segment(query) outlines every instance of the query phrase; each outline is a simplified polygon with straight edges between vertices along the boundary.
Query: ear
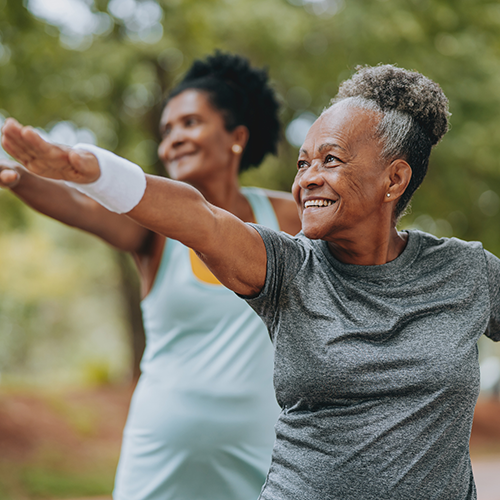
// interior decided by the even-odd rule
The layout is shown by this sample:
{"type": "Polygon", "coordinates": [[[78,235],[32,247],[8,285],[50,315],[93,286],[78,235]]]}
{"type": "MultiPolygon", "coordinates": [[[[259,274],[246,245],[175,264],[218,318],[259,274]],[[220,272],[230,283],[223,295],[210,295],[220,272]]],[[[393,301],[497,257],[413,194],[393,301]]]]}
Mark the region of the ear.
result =
{"type": "Polygon", "coordinates": [[[409,164],[405,161],[401,159],[396,159],[389,165],[389,185],[386,192],[387,193],[384,199],[385,202],[391,202],[397,200],[405,191],[411,179],[412,174],[412,170],[409,164]]]}
{"type": "Polygon", "coordinates": [[[249,131],[247,127],[243,125],[239,125],[232,131],[233,137],[233,144],[237,144],[241,146],[243,151],[244,150],[248,142],[249,138],[249,131]]]}

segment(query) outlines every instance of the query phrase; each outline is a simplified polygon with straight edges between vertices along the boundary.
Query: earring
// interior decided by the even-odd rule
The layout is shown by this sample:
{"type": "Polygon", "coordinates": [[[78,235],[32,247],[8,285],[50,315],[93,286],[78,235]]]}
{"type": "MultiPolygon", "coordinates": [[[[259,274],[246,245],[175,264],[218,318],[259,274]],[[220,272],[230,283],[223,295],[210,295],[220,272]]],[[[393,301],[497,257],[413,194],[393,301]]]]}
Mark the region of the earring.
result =
{"type": "Polygon", "coordinates": [[[386,193],[388,194],[385,196],[390,197],[390,193],[386,193]]]}
{"type": "Polygon", "coordinates": [[[231,149],[234,154],[241,154],[243,150],[242,146],[238,144],[233,144],[231,149]]]}

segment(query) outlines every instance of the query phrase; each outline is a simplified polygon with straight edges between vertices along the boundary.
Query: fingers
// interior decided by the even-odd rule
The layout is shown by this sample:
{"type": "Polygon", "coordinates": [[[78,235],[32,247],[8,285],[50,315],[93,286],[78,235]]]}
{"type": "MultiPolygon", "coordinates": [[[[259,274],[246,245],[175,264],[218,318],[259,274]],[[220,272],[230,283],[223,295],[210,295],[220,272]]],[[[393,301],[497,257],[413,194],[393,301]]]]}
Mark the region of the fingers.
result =
{"type": "Polygon", "coordinates": [[[72,167],[72,172],[71,174],[73,178],[65,179],[75,182],[90,183],[95,181],[99,178],[101,173],[98,161],[94,154],[88,151],[78,150],[71,150],[68,155],[68,160],[72,167]]]}
{"type": "Polygon", "coordinates": [[[62,149],[59,145],[52,144],[46,141],[30,126],[26,126],[21,128],[20,132],[20,136],[23,143],[26,147],[28,152],[33,156],[49,155],[62,149]]]}
{"type": "MultiPolygon", "coordinates": [[[[79,183],[90,183],[100,178],[100,169],[97,159],[92,153],[85,151],[73,151],[69,147],[57,145],[46,141],[30,126],[23,126],[13,118],[8,118],[2,128],[2,145],[9,154],[18,160],[31,172],[42,177],[67,180],[79,183]]],[[[9,175],[5,174],[10,179],[9,175]]]]}
{"type": "Polygon", "coordinates": [[[6,152],[23,163],[28,161],[32,158],[27,152],[23,144],[21,133],[22,127],[14,118],[8,118],[5,122],[2,128],[2,146],[6,152]]]}
{"type": "Polygon", "coordinates": [[[5,169],[0,171],[0,186],[11,188],[16,186],[20,179],[20,176],[18,172],[14,170],[10,169],[5,169]]]}
{"type": "Polygon", "coordinates": [[[8,118],[2,128],[2,145],[7,152],[22,163],[27,169],[33,173],[44,177],[56,179],[63,179],[65,170],[71,169],[68,158],[68,152],[70,148],[53,144],[44,140],[31,126],[23,126],[13,118],[8,118]]]}
{"type": "Polygon", "coordinates": [[[12,160],[6,159],[0,159],[0,187],[6,187],[11,188],[15,187],[18,183],[21,177],[20,173],[16,170],[20,164],[12,160]]]}
{"type": "Polygon", "coordinates": [[[23,126],[13,118],[8,118],[5,123],[2,129],[2,145],[9,154],[20,161],[27,166],[30,161],[37,160],[48,160],[53,161],[62,159],[66,160],[67,148],[62,147],[45,141],[31,126],[23,126]]]}

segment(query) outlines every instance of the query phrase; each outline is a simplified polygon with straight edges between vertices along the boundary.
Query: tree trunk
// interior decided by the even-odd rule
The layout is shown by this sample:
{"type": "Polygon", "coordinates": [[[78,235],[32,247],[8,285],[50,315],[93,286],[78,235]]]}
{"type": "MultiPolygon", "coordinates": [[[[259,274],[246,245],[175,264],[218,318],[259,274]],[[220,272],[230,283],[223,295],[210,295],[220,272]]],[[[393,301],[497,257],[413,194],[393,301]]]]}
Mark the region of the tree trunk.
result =
{"type": "Polygon", "coordinates": [[[116,252],[116,259],[120,272],[120,286],[122,299],[126,314],[127,324],[132,354],[132,377],[135,382],[140,374],[140,363],[145,347],[145,337],[140,306],[140,289],[138,275],[134,264],[130,256],[124,252],[116,252]]]}

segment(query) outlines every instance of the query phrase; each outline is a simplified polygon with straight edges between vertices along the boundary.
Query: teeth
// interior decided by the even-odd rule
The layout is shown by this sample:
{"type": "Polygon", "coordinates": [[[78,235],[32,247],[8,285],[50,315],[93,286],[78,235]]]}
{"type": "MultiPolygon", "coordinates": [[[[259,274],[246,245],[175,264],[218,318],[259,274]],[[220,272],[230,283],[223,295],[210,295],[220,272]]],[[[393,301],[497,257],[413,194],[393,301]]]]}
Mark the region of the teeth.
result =
{"type": "Polygon", "coordinates": [[[306,201],[304,205],[306,207],[304,208],[315,207],[331,206],[334,202],[331,200],[319,199],[317,200],[312,200],[306,201]]]}

